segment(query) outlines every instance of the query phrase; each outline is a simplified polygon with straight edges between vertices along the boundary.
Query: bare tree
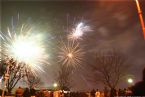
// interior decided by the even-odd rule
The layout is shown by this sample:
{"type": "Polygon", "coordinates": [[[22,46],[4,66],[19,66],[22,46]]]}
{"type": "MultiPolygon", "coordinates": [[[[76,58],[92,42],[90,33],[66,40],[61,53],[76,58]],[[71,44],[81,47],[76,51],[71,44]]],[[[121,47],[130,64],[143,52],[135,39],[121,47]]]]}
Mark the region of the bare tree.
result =
{"type": "Polygon", "coordinates": [[[71,84],[70,81],[71,83],[71,79],[72,69],[68,66],[60,65],[59,71],[58,72],[57,81],[60,89],[63,90],[69,90],[71,88],[71,84]]]}
{"type": "Polygon", "coordinates": [[[129,67],[130,66],[126,64],[126,60],[124,56],[120,53],[115,52],[117,51],[111,51],[113,52],[103,53],[97,53],[95,58],[96,62],[93,66],[92,64],[91,66],[94,72],[95,78],[92,80],[97,81],[98,81],[104,84],[104,85],[109,87],[110,88],[115,88],[121,80],[126,74],[127,71],[129,67]]]}
{"type": "Polygon", "coordinates": [[[25,76],[24,71],[25,64],[23,63],[18,63],[12,59],[11,59],[8,64],[9,64],[9,76],[6,86],[7,89],[9,94],[10,94],[12,90],[20,80],[22,78],[25,76]]]}
{"type": "Polygon", "coordinates": [[[25,71],[26,76],[24,77],[23,81],[28,85],[30,89],[37,86],[41,84],[41,79],[32,72],[30,68],[26,68],[25,71]]]}
{"type": "Polygon", "coordinates": [[[2,77],[3,76],[5,71],[6,71],[6,64],[2,61],[0,61],[0,77],[2,77]]]}

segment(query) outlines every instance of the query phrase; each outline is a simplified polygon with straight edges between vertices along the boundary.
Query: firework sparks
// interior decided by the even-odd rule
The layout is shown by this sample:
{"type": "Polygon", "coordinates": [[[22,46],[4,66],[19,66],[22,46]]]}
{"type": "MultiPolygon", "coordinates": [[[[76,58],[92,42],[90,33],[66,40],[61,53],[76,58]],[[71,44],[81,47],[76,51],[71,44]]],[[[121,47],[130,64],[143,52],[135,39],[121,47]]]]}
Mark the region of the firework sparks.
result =
{"type": "Polygon", "coordinates": [[[60,53],[59,51],[58,59],[59,57],[59,62],[62,62],[63,65],[69,65],[76,66],[80,64],[81,64],[82,60],[82,58],[84,54],[83,50],[81,49],[78,43],[74,42],[66,42],[68,43],[61,42],[61,47],[59,47],[60,53]]]}
{"type": "Polygon", "coordinates": [[[76,27],[72,29],[72,33],[68,36],[68,38],[74,40],[81,39],[81,38],[85,32],[89,32],[93,30],[90,28],[91,27],[86,25],[82,22],[80,22],[76,27]]]}
{"type": "Polygon", "coordinates": [[[28,65],[31,69],[36,70],[43,71],[43,69],[41,67],[42,64],[48,64],[47,59],[48,59],[48,55],[47,55],[43,41],[42,41],[44,37],[43,36],[42,34],[32,33],[34,29],[30,28],[29,29],[25,28],[22,24],[22,27],[17,32],[15,31],[10,31],[10,29],[8,29],[8,32],[9,33],[5,34],[1,32],[0,35],[1,41],[2,39],[3,46],[1,46],[1,55],[2,53],[3,57],[7,57],[12,58],[18,62],[18,63],[23,62],[23,63],[28,65]]]}

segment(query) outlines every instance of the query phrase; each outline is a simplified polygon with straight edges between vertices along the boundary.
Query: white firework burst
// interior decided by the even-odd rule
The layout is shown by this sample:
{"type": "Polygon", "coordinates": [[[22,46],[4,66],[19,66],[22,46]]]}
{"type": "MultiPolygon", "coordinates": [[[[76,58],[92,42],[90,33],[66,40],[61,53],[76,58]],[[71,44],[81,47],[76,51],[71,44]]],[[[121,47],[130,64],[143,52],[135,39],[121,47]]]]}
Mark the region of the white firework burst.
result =
{"type": "Polygon", "coordinates": [[[82,22],[78,23],[76,27],[72,29],[71,33],[70,34],[69,36],[68,34],[68,38],[72,40],[76,40],[81,39],[85,32],[89,32],[92,31],[91,27],[86,25],[82,22]]]}
{"type": "Polygon", "coordinates": [[[11,59],[11,58],[15,60],[16,62],[20,63],[22,62],[28,66],[34,71],[38,70],[39,71],[43,71],[42,67],[40,67],[44,64],[48,64],[48,54],[46,52],[45,43],[44,45],[43,38],[44,38],[42,34],[38,33],[34,33],[33,34],[34,30],[32,27],[28,27],[24,25],[21,26],[21,27],[16,30],[10,30],[8,27],[8,33],[0,33],[0,37],[2,41],[2,44],[0,52],[2,56],[1,57],[5,59],[7,57],[11,59]]]}

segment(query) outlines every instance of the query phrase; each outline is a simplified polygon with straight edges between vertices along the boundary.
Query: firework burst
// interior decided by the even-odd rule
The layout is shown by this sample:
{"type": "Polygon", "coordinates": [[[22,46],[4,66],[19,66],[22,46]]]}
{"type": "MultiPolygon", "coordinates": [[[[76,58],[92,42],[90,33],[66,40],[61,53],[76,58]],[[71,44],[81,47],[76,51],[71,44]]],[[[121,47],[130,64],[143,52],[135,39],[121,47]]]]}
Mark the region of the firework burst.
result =
{"type": "Polygon", "coordinates": [[[42,64],[48,64],[47,60],[48,58],[48,56],[46,52],[45,47],[43,40],[44,38],[42,34],[34,33],[33,33],[34,31],[32,27],[28,27],[28,26],[23,25],[19,28],[21,29],[14,30],[10,30],[9,27],[7,33],[0,33],[0,37],[2,41],[1,51],[2,59],[4,56],[4,60],[7,57],[11,59],[14,59],[17,63],[21,63],[28,64],[26,65],[35,71],[37,70],[39,71],[43,71],[43,69],[41,67],[42,64]]]}
{"type": "Polygon", "coordinates": [[[61,42],[61,47],[59,47],[60,53],[59,51],[58,59],[59,57],[59,62],[60,62],[64,65],[70,66],[68,65],[74,66],[74,67],[79,65],[80,63],[81,65],[82,59],[82,58],[84,54],[83,50],[81,49],[79,44],[75,42],[72,42],[68,41],[67,43],[61,42]]]}
{"type": "Polygon", "coordinates": [[[76,40],[81,39],[85,32],[89,32],[92,31],[91,27],[86,25],[82,22],[78,23],[76,27],[72,29],[71,33],[70,34],[69,36],[68,34],[68,38],[72,40],[76,40]]]}

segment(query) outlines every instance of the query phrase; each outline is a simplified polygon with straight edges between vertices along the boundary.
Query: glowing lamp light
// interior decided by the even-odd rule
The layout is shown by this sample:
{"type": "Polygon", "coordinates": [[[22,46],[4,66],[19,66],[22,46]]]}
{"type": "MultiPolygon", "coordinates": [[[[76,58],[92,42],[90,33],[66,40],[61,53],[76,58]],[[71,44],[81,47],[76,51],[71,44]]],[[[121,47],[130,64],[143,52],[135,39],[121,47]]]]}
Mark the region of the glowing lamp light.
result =
{"type": "Polygon", "coordinates": [[[131,83],[129,84],[133,83],[133,79],[131,78],[130,77],[127,81],[129,82],[127,83],[131,83]]]}
{"type": "Polygon", "coordinates": [[[53,86],[54,87],[56,88],[58,85],[57,83],[54,83],[53,86]]]}

